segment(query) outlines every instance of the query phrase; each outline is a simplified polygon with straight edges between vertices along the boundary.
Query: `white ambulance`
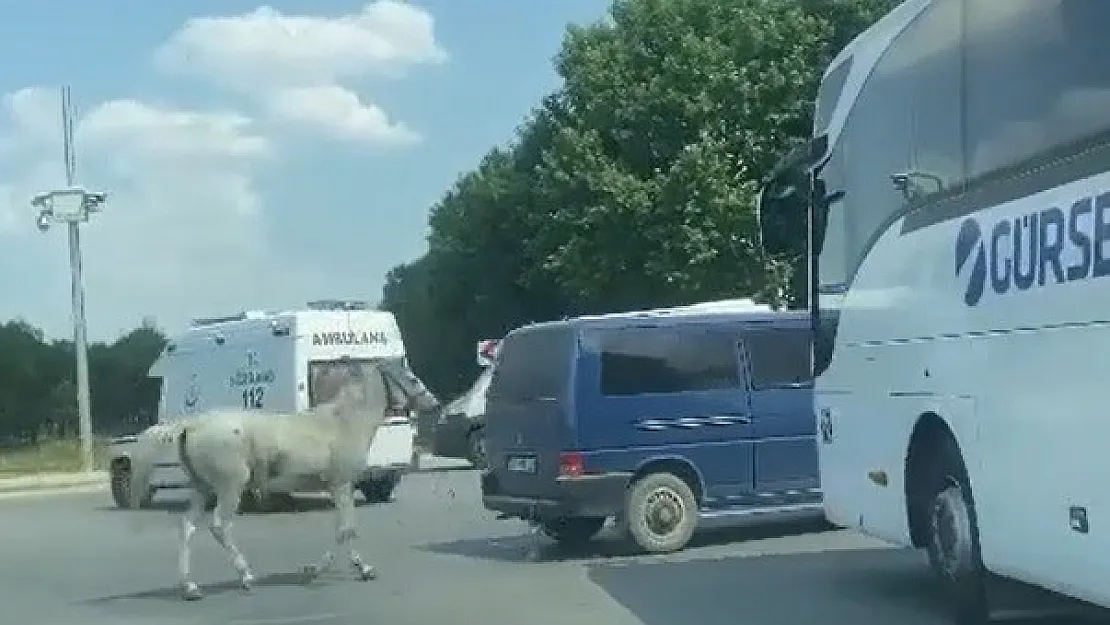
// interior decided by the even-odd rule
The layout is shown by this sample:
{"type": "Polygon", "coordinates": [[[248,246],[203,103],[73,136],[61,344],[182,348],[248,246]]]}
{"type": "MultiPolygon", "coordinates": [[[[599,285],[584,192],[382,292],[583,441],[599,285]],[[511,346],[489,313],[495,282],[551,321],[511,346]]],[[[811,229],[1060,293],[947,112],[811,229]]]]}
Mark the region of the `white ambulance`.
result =
{"type": "MultiPolygon", "coordinates": [[[[362,302],[326,300],[308,303],[304,309],[276,313],[247,311],[232,316],[194,320],[186,331],[169,342],[148,375],[162,380],[158,424],[147,431],[151,433],[180,419],[186,419],[214,408],[237,408],[283,412],[300,412],[332,398],[323,394],[337,385],[316,383],[352,370],[352,365],[372,366],[374,360],[406,357],[399,327],[391,313],[376,310],[362,302]]],[[[416,433],[413,414],[393,414],[368,445],[367,470],[357,487],[371,502],[388,501],[402,474],[415,464],[413,442],[416,433]]],[[[157,490],[183,488],[188,482],[177,460],[175,446],[164,444],[147,485],[131,484],[131,456],[143,434],[123,437],[112,440],[110,470],[112,496],[118,506],[128,507],[130,488],[147,487],[144,502],[149,504],[157,490]]],[[[287,500],[292,493],[270,493],[287,500]]]]}

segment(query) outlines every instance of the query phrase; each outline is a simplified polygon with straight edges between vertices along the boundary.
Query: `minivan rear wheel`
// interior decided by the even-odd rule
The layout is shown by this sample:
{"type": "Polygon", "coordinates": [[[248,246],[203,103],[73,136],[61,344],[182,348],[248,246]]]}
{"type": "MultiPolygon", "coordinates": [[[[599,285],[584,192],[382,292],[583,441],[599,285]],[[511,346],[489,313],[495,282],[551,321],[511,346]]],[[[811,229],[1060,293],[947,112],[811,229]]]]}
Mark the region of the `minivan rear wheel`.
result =
{"type": "Polygon", "coordinates": [[[660,472],[647,475],[635,482],[628,491],[623,520],[627,534],[638,547],[650,553],[666,553],[680,550],[688,544],[696,528],[698,517],[697,501],[691,488],[683,479],[671,473],[660,472]]]}

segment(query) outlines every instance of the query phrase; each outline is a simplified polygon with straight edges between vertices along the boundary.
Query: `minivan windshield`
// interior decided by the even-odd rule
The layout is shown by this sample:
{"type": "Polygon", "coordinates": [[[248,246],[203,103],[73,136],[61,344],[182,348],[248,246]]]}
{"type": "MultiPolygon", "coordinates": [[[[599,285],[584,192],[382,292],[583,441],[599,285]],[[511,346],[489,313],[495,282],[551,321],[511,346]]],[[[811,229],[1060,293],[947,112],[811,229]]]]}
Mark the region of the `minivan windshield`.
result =
{"type": "Polygon", "coordinates": [[[523,401],[560,398],[567,386],[574,333],[564,324],[549,326],[537,326],[512,333],[504,340],[491,381],[488,396],[493,398],[523,401]]]}

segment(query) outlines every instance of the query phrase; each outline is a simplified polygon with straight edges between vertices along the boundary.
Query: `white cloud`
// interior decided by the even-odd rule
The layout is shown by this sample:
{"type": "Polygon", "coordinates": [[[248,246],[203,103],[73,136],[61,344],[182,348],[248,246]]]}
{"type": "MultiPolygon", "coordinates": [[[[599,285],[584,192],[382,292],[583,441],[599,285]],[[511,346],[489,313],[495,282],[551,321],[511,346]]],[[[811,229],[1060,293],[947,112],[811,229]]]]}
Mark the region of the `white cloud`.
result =
{"type": "Polygon", "coordinates": [[[447,55],[435,40],[432,15],[408,2],[380,0],[365,6],[359,13],[335,17],[285,15],[265,5],[240,16],[191,18],[156,53],[156,62],[165,69],[220,79],[231,85],[307,85],[336,82],[370,73],[397,75],[414,65],[443,62],[447,55]]]}
{"type": "Polygon", "coordinates": [[[358,13],[334,17],[285,15],[267,5],[235,17],[201,17],[189,19],[155,54],[155,64],[164,71],[198,76],[258,101],[280,121],[294,121],[315,126],[328,135],[394,145],[412,143],[418,136],[409,128],[391,121],[382,108],[364,101],[342,83],[369,75],[401,76],[415,66],[443,63],[448,57],[434,36],[434,20],[428,12],[406,1],[378,0],[364,6],[358,13]]]}
{"type": "Polygon", "coordinates": [[[318,128],[337,139],[388,145],[406,145],[419,142],[420,136],[403,123],[391,121],[386,112],[376,105],[362,102],[356,93],[336,85],[328,86],[291,88],[278,91],[269,103],[269,111],[277,118],[318,128]]]}
{"type": "MultiPolygon", "coordinates": [[[[355,91],[351,84],[368,75],[401,77],[417,66],[444,62],[447,56],[435,39],[432,16],[414,5],[396,0],[376,0],[354,14],[334,17],[290,16],[266,7],[233,17],[202,17],[190,19],[155,52],[156,67],[172,74],[203,77],[250,110],[195,110],[168,103],[122,98],[102,102],[85,111],[76,121],[77,179],[87,187],[109,191],[109,199],[92,224],[82,230],[89,326],[95,338],[133,327],[145,315],[154,314],[165,327],[178,328],[190,318],[250,307],[282,306],[350,288],[342,271],[316,271],[290,252],[273,246],[265,203],[254,181],[279,154],[277,144],[286,128],[299,127],[330,138],[396,147],[420,141],[419,133],[355,91]]],[[[24,315],[55,336],[66,335],[69,321],[65,234],[53,230],[40,238],[33,227],[32,195],[64,184],[59,91],[35,87],[0,95],[0,263],[20,270],[0,274],[0,292],[20,295],[0,300],[0,319],[24,315]]]]}
{"type": "MultiPolygon", "coordinates": [[[[127,100],[113,100],[97,106],[77,121],[79,180],[89,187],[111,191],[104,209],[83,232],[90,330],[103,336],[136,324],[143,315],[154,313],[162,324],[178,328],[191,317],[236,310],[245,305],[285,304],[288,297],[304,297],[304,289],[321,278],[280,257],[266,242],[263,204],[251,179],[257,168],[271,153],[270,141],[255,132],[252,120],[240,114],[224,111],[188,111],[127,100]],[[281,301],[271,302],[275,293],[282,293],[281,301]]],[[[10,183],[0,184],[0,236],[33,231],[29,198],[35,193],[61,184],[60,147],[46,142],[48,128],[31,123],[41,111],[13,106],[35,101],[55,111],[59,100],[46,90],[24,90],[2,101],[8,126],[0,131],[21,149],[0,159],[0,170],[12,174],[10,183]]],[[[65,319],[66,306],[58,306],[59,318],[44,323],[52,328],[65,319]]],[[[14,316],[19,310],[0,310],[0,318],[14,316]]],[[[64,239],[64,235],[52,232],[50,238],[64,239]]]]}
{"type": "Polygon", "coordinates": [[[86,140],[96,146],[112,148],[129,155],[145,158],[197,158],[206,160],[222,158],[251,158],[268,155],[271,149],[269,139],[253,131],[253,120],[237,113],[225,112],[202,112],[156,107],[135,100],[125,99],[103,103],[82,120],[79,139],[86,140]]]}

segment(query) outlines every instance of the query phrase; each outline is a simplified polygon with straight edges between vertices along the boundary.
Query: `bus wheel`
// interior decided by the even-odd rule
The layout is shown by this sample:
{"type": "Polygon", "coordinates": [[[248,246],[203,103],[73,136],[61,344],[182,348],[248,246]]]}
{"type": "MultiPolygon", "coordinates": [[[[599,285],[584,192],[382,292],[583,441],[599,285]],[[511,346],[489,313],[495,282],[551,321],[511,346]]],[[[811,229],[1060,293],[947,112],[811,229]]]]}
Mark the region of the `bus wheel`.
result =
{"type": "Polygon", "coordinates": [[[665,553],[681,550],[689,542],[697,525],[699,512],[696,498],[690,486],[681,478],[668,472],[659,472],[646,475],[634,483],[629,490],[622,522],[628,535],[641,549],[650,553],[665,553]]]}
{"type": "Polygon", "coordinates": [[[954,441],[946,436],[937,457],[938,469],[944,477],[944,484],[933,498],[929,507],[926,548],[930,564],[939,578],[950,601],[957,625],[980,625],[989,621],[989,608],[986,592],[987,573],[982,564],[976,512],[964,462],[954,441]]]}

